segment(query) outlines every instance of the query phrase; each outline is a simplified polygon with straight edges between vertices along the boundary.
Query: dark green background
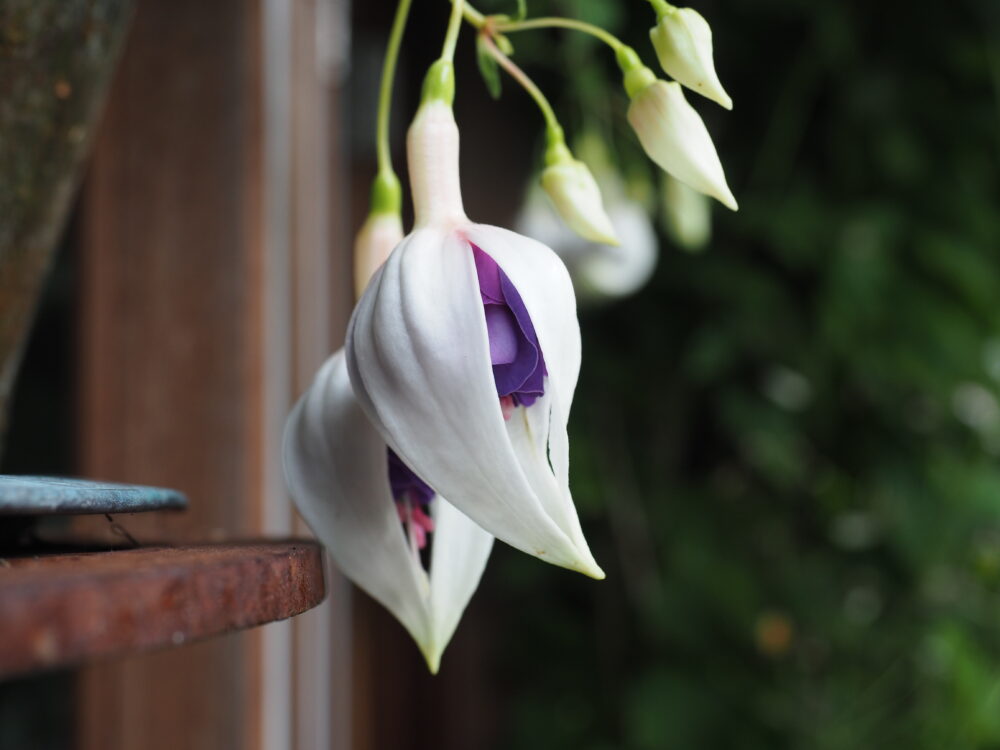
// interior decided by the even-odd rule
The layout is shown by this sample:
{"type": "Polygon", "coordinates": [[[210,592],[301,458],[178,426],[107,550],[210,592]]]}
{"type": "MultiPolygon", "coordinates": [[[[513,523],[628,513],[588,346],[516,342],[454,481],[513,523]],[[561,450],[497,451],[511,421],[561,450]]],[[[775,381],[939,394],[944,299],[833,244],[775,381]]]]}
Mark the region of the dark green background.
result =
{"type": "MultiPolygon", "coordinates": [[[[697,4],[714,28],[719,75],[736,102],[733,113],[691,95],[711,130],[742,210],[715,209],[712,244],[701,254],[684,253],[664,240],[656,276],[640,295],[581,314],[585,360],[571,422],[573,490],[590,541],[609,578],[599,584],[499,546],[438,678],[425,677],[407,698],[426,707],[427,725],[412,728],[420,738],[463,723],[448,703],[462,670],[460,642],[481,644],[484,657],[461,691],[490,696],[496,748],[520,750],[1000,750],[1000,274],[1000,1],[731,0],[697,4]]],[[[22,374],[4,471],[72,472],[72,253],[62,254],[22,374]]],[[[509,224],[541,129],[531,103],[506,79],[501,104],[491,103],[476,78],[470,34],[459,43],[458,101],[467,203],[474,218],[509,224]]],[[[638,182],[657,183],[623,118],[627,102],[607,50],[573,34],[539,32],[515,36],[516,57],[552,96],[572,138],[589,115],[610,140],[621,170],[638,182]]],[[[70,674],[6,683],[0,691],[0,746],[64,747],[70,724],[70,674]]],[[[647,36],[653,13],[642,0],[528,0],[532,16],[553,11],[607,24],[656,65],[647,36]]],[[[408,36],[395,129],[398,145],[426,64],[438,51],[446,5],[417,1],[423,22],[408,36]]],[[[351,112],[371,112],[371,92],[357,89],[351,112]]],[[[392,2],[378,3],[380,44],[392,2]]],[[[514,0],[495,0],[486,10],[514,10],[514,0]]]]}
{"type": "MultiPolygon", "coordinates": [[[[714,28],[717,68],[736,105],[732,114],[694,95],[688,97],[706,119],[742,209],[737,215],[716,207],[713,240],[704,254],[688,254],[664,242],[655,279],[635,298],[582,315],[585,360],[571,422],[573,490],[592,545],[609,578],[602,584],[554,571],[522,555],[498,553],[486,580],[503,615],[499,664],[506,697],[501,746],[511,748],[678,750],[1000,749],[1000,233],[1000,2],[845,2],[841,0],[740,0],[697,4],[714,28]]],[[[580,97],[611,103],[624,170],[647,171],[621,114],[627,104],[606,51],[574,37],[564,59],[552,51],[553,34],[514,37],[519,59],[556,96],[566,124],[580,124],[580,97]],[[563,59],[576,60],[576,84],[564,86],[558,69],[563,59]]],[[[532,16],[551,10],[608,23],[655,65],[647,35],[653,13],[640,2],[535,2],[532,16]]],[[[504,99],[523,96],[505,79],[504,99]]]]}

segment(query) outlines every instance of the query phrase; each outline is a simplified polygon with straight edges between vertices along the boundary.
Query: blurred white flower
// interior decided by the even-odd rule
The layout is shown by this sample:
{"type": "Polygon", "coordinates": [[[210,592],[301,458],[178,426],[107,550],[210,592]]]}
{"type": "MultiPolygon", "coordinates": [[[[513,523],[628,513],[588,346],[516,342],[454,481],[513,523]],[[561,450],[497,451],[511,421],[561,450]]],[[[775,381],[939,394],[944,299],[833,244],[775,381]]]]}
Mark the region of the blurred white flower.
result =
{"type": "Polygon", "coordinates": [[[629,296],[645,286],[655,269],[659,248],[658,240],[649,214],[642,204],[627,197],[617,178],[598,171],[600,184],[606,197],[607,213],[620,241],[618,246],[588,242],[572,232],[562,223],[539,189],[530,190],[515,223],[517,232],[538,240],[553,249],[568,267],[580,305],[629,296]]]}
{"type": "Polygon", "coordinates": [[[670,238],[680,247],[691,252],[698,252],[706,247],[711,237],[711,209],[709,199],[703,194],[664,172],[661,184],[661,201],[664,225],[670,238]]]}
{"type": "Polygon", "coordinates": [[[952,395],[952,409],[956,418],[967,426],[979,432],[985,433],[993,431],[1000,427],[1000,405],[991,391],[979,384],[971,382],[966,382],[957,386],[952,395]]]}
{"type": "Polygon", "coordinates": [[[808,379],[798,372],[782,366],[774,366],[766,372],[762,384],[762,388],[766,396],[777,405],[789,411],[799,411],[807,406],[812,396],[812,387],[808,379]]]}
{"type": "Polygon", "coordinates": [[[871,513],[860,511],[852,511],[843,513],[834,518],[831,528],[831,538],[839,546],[847,550],[856,551],[869,548],[879,541],[880,529],[875,517],[871,513]]]}
{"type": "Polygon", "coordinates": [[[991,338],[986,341],[983,350],[983,364],[987,373],[993,380],[1000,381],[1000,338],[991,338]]]}

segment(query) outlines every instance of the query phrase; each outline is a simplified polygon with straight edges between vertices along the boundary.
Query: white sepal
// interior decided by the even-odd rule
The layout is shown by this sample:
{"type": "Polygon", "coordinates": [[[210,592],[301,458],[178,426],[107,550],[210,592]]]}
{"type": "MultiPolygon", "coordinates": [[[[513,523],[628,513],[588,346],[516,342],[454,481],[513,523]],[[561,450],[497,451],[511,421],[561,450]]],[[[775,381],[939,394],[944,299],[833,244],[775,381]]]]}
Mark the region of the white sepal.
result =
{"type": "Polygon", "coordinates": [[[405,239],[374,278],[356,308],[348,330],[347,353],[350,378],[359,401],[385,441],[425,481],[452,501],[456,507],[496,537],[540,559],[602,579],[603,575],[580,532],[566,476],[541,477],[538,467],[548,467],[547,451],[565,442],[565,423],[580,367],[580,337],[572,285],[564,266],[548,247],[510,231],[467,223],[454,228],[433,226],[415,231],[405,239]],[[533,322],[548,372],[545,386],[547,396],[529,407],[517,407],[511,423],[527,410],[534,427],[529,441],[523,434],[511,435],[503,418],[493,378],[487,329],[471,244],[492,257],[515,285],[533,322]]]}
{"type": "Polygon", "coordinates": [[[432,672],[436,672],[443,651],[479,581],[489,555],[493,538],[438,495],[430,506],[436,525],[432,540],[430,573],[426,573],[408,546],[390,490],[386,446],[366,418],[352,392],[342,350],[326,362],[289,417],[284,436],[284,462],[286,481],[299,511],[328,550],[344,575],[382,604],[404,625],[421,649],[432,672]]]}
{"type": "Polygon", "coordinates": [[[541,177],[541,183],[556,209],[569,228],[587,240],[612,245],[620,244],[611,221],[604,208],[600,189],[593,175],[584,163],[570,157],[545,167],[541,177]]]}
{"type": "Polygon", "coordinates": [[[696,190],[716,198],[730,209],[737,210],[737,203],[727,184],[724,172],[712,140],[700,116],[686,100],[679,83],[656,80],[633,95],[628,112],[628,119],[648,156],[667,172],[696,190]]]}
{"type": "Polygon", "coordinates": [[[732,110],[732,100],[725,91],[717,75],[714,64],[712,34],[709,24],[698,12],[691,8],[671,8],[660,16],[657,24],[649,33],[663,70],[682,85],[718,103],[726,109],[732,110]]]}
{"type": "Polygon", "coordinates": [[[401,218],[398,213],[370,213],[354,241],[354,271],[355,295],[359,297],[372,276],[388,257],[392,250],[404,238],[401,218]]]}

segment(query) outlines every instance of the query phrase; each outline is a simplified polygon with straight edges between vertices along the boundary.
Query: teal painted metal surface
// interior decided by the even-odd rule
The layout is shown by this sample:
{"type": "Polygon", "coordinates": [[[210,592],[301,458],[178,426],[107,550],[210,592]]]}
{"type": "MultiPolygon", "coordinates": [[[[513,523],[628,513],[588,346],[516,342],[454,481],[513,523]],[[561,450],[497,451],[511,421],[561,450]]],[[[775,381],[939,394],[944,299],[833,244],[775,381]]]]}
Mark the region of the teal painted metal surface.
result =
{"type": "Polygon", "coordinates": [[[21,516],[131,513],[158,510],[180,510],[187,507],[188,501],[184,494],[172,489],[68,478],[31,476],[0,475],[0,516],[21,516]]]}

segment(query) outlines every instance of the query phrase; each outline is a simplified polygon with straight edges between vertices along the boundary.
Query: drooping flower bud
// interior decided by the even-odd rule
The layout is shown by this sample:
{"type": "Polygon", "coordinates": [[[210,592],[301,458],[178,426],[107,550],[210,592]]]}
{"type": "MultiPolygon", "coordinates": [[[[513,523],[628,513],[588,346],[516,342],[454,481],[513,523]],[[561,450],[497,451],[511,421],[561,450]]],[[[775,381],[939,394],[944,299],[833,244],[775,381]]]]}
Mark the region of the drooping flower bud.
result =
{"type": "Polygon", "coordinates": [[[632,100],[628,112],[628,119],[648,156],[664,170],[696,190],[715,198],[732,210],[738,210],[736,201],[728,186],[722,166],[711,138],[700,116],[686,100],[679,83],[654,79],[650,71],[650,80],[641,85],[628,89],[632,100]]]}
{"type": "Polygon", "coordinates": [[[354,269],[355,297],[360,297],[372,276],[388,257],[392,250],[403,238],[401,213],[402,193],[398,178],[390,167],[377,174],[372,186],[369,214],[356,237],[354,247],[354,269]]]}
{"type": "Polygon", "coordinates": [[[392,250],[404,238],[401,218],[398,213],[370,213],[354,241],[354,279],[356,296],[360,296],[372,276],[388,257],[392,250]]]}
{"type": "Polygon", "coordinates": [[[678,8],[664,3],[658,10],[658,23],[649,33],[663,70],[678,82],[695,92],[715,101],[725,108],[732,110],[732,100],[725,91],[715,71],[711,28],[705,19],[693,8],[678,8]]]}
{"type": "Polygon", "coordinates": [[[556,214],[540,189],[531,189],[516,220],[516,230],[551,247],[565,264],[571,276],[580,306],[599,304],[634,294],[646,284],[655,269],[659,250],[659,243],[647,209],[640,202],[629,196],[617,175],[599,170],[595,176],[606,198],[607,212],[621,242],[615,246],[587,241],[569,230],[556,214]]]}
{"type": "Polygon", "coordinates": [[[588,167],[581,161],[575,159],[563,142],[559,141],[549,146],[546,155],[546,166],[541,177],[541,184],[561,217],[572,230],[582,237],[593,242],[615,245],[620,244],[611,221],[604,208],[600,188],[588,167]]]}

